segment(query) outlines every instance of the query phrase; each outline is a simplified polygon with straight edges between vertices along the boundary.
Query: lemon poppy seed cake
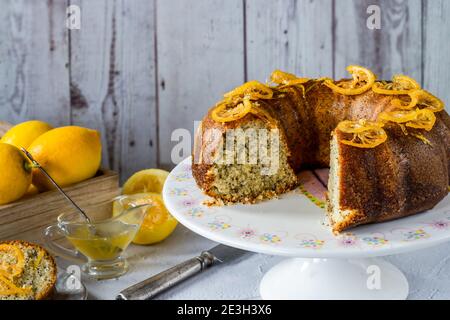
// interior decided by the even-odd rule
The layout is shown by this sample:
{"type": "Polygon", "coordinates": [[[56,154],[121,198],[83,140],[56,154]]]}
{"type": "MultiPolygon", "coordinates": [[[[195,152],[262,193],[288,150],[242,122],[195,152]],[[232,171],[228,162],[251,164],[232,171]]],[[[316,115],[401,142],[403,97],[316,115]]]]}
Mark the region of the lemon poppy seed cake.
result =
{"type": "Polygon", "coordinates": [[[377,81],[375,76],[370,70],[357,66],[349,66],[347,69],[353,78],[334,81],[328,78],[314,79],[301,78],[278,70],[271,75],[271,86],[254,81],[249,82],[226,94],[223,99],[207,113],[197,131],[193,153],[192,171],[198,186],[207,194],[221,203],[253,203],[262,199],[275,197],[298,186],[297,174],[304,169],[330,167],[328,186],[327,213],[334,232],[339,232],[358,225],[389,220],[421,212],[434,206],[447,195],[449,182],[450,152],[450,119],[441,100],[421,88],[417,82],[407,76],[397,75],[390,81],[377,81]],[[262,144],[264,152],[260,153],[261,143],[255,148],[248,136],[249,128],[252,134],[263,128],[269,133],[275,130],[279,133],[279,143],[274,146],[267,138],[262,144]],[[237,131],[245,132],[243,143],[230,150],[227,146],[228,133],[237,131]],[[277,158],[276,170],[270,174],[263,173],[273,159],[273,153],[277,158]],[[257,160],[244,162],[237,161],[243,156],[257,160]]]}
{"type": "Polygon", "coordinates": [[[22,241],[6,241],[0,243],[0,300],[40,300],[49,298],[53,291],[56,283],[57,275],[57,268],[53,258],[46,250],[38,245],[22,241]]]}

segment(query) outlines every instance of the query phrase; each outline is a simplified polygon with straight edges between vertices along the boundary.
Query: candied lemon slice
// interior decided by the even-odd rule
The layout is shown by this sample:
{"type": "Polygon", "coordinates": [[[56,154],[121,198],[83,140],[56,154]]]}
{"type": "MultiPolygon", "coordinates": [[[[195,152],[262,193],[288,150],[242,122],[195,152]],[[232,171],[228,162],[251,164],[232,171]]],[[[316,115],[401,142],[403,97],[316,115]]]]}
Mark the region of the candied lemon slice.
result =
{"type": "Polygon", "coordinates": [[[430,131],[433,127],[435,123],[436,119],[436,117],[432,111],[427,109],[420,109],[415,112],[416,115],[414,119],[409,121],[405,124],[408,128],[409,127],[420,129],[425,129],[426,131],[430,131]]]}
{"type": "Polygon", "coordinates": [[[397,107],[406,110],[411,109],[419,105],[424,106],[429,110],[433,112],[438,112],[444,109],[444,102],[430,93],[424,90],[413,90],[408,93],[410,100],[408,104],[404,104],[404,102],[400,99],[396,99],[392,100],[392,104],[397,107]]]}
{"type": "Polygon", "coordinates": [[[396,90],[398,89],[403,90],[413,90],[420,89],[421,87],[419,83],[414,79],[405,75],[398,74],[400,75],[394,75],[392,79],[393,81],[393,89],[396,90]]]}
{"type": "Polygon", "coordinates": [[[275,83],[276,84],[287,84],[289,81],[297,79],[297,77],[293,74],[285,72],[282,71],[277,69],[273,71],[270,77],[271,82],[275,83]]]}
{"type": "Polygon", "coordinates": [[[4,276],[0,275],[0,295],[11,295],[15,294],[24,295],[30,293],[32,289],[30,287],[22,288],[15,285],[11,280],[4,276]]]}
{"type": "Polygon", "coordinates": [[[349,81],[344,81],[337,84],[330,80],[325,80],[324,84],[331,89],[336,92],[345,95],[356,95],[364,93],[372,87],[376,79],[376,77],[372,71],[366,68],[359,66],[351,65],[347,67],[347,71],[352,75],[353,79],[349,81]]]}
{"type": "Polygon", "coordinates": [[[443,110],[444,108],[444,102],[435,96],[428,92],[424,90],[418,90],[418,91],[414,93],[414,94],[418,96],[418,104],[427,107],[425,108],[433,112],[439,112],[443,110]]]}
{"type": "Polygon", "coordinates": [[[339,123],[337,129],[345,133],[352,133],[354,137],[350,140],[341,140],[341,143],[352,146],[362,148],[373,148],[383,143],[387,140],[387,134],[383,128],[383,124],[362,119],[357,121],[343,121],[339,123]]]}
{"type": "Polygon", "coordinates": [[[221,103],[212,111],[211,116],[214,121],[219,122],[229,122],[237,120],[242,118],[249,113],[252,107],[252,103],[250,102],[249,98],[245,98],[242,103],[240,103],[233,107],[230,107],[228,103],[224,102],[221,103]]]}
{"type": "Polygon", "coordinates": [[[18,247],[11,244],[0,244],[0,251],[6,252],[10,255],[12,259],[5,259],[0,262],[0,274],[1,274],[9,278],[12,278],[21,274],[24,268],[25,262],[23,252],[18,247]]]}
{"type": "Polygon", "coordinates": [[[253,80],[245,83],[242,85],[229,92],[224,95],[225,100],[230,101],[237,101],[241,102],[244,97],[250,100],[267,99],[271,99],[273,96],[273,91],[267,86],[263,84],[258,81],[253,80]]]}
{"type": "Polygon", "coordinates": [[[300,85],[305,83],[309,81],[309,79],[307,78],[300,78],[290,73],[284,72],[280,70],[276,70],[271,73],[270,81],[275,84],[282,86],[289,86],[300,85]]]}
{"type": "Polygon", "coordinates": [[[249,113],[252,107],[251,101],[262,99],[271,99],[273,96],[273,91],[267,86],[257,81],[250,81],[240,86],[229,92],[224,95],[224,100],[218,103],[211,113],[212,119],[217,122],[231,122],[242,118],[249,113]]]}
{"type": "Polygon", "coordinates": [[[396,75],[392,78],[392,82],[375,82],[372,87],[372,90],[376,93],[387,95],[404,95],[408,94],[412,90],[416,90],[420,89],[420,86],[414,79],[404,75],[396,75]]]}
{"type": "Polygon", "coordinates": [[[349,120],[341,121],[338,125],[338,129],[341,131],[345,133],[359,133],[372,129],[381,128],[383,127],[383,123],[370,121],[363,119],[359,119],[361,120],[353,121],[349,120]]]}
{"type": "Polygon", "coordinates": [[[360,133],[355,133],[352,140],[341,140],[342,143],[348,145],[361,148],[373,148],[383,143],[387,140],[387,135],[383,128],[379,128],[377,129],[373,129],[360,133]]]}
{"type": "Polygon", "coordinates": [[[383,112],[379,114],[378,119],[381,121],[388,121],[398,123],[406,123],[406,122],[414,120],[416,117],[416,110],[395,110],[393,111],[387,112],[383,112]]]}

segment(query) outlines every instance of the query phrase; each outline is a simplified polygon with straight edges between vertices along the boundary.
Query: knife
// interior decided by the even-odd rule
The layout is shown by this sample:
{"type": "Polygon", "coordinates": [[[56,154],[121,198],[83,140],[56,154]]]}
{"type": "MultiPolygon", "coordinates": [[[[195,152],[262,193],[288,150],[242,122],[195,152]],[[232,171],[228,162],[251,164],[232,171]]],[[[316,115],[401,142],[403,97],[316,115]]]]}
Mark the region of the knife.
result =
{"type": "Polygon", "coordinates": [[[250,252],[223,245],[218,245],[207,251],[203,251],[200,255],[169,269],[153,276],[122,291],[117,295],[116,300],[149,300],[172,287],[216,264],[225,263],[235,260],[247,254],[250,254],[250,252]]]}

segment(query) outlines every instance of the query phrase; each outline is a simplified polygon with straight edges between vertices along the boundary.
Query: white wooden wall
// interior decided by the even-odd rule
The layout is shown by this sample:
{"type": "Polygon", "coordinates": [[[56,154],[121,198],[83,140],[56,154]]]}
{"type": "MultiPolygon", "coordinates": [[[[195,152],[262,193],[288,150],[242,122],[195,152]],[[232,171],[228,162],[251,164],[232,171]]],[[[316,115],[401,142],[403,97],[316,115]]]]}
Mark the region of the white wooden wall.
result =
{"type": "Polygon", "coordinates": [[[383,79],[400,72],[414,76],[429,90],[442,98],[450,106],[450,0],[0,0],[0,119],[14,123],[33,118],[45,119],[55,125],[74,124],[92,127],[101,130],[104,146],[104,165],[120,171],[123,179],[138,169],[157,166],[169,168],[173,166],[170,156],[172,147],[171,134],[174,129],[184,128],[194,131],[194,120],[200,120],[205,111],[226,91],[246,80],[255,79],[264,81],[273,69],[278,68],[309,77],[327,76],[344,77],[347,64],[360,64],[372,68],[383,79]],[[71,3],[81,7],[81,30],[65,29],[66,9],[71,3]],[[379,5],[382,13],[381,30],[371,30],[366,27],[367,7],[373,4],[379,5]]]}

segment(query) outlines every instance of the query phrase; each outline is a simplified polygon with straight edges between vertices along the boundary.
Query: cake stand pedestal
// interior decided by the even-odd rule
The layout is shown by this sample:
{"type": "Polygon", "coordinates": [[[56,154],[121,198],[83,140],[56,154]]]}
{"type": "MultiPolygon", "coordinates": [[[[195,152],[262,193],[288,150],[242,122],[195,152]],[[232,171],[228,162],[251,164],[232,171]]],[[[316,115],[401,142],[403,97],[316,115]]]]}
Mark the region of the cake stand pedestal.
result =
{"type": "Polygon", "coordinates": [[[442,243],[450,240],[450,197],[446,197],[433,209],[423,213],[388,222],[358,227],[336,236],[332,234],[325,221],[325,210],[316,205],[317,200],[308,193],[303,186],[277,199],[266,201],[253,205],[208,206],[204,204],[209,198],[201,193],[192,176],[189,157],[178,165],[168,176],[163,191],[163,195],[166,206],[178,221],[194,232],[212,240],[226,245],[254,252],[289,257],[276,265],[265,274],[260,284],[260,294],[263,299],[406,299],[408,295],[408,282],[402,272],[393,265],[378,257],[421,249],[442,243]]]}
{"type": "Polygon", "coordinates": [[[315,300],[325,299],[372,300],[402,300],[407,298],[409,289],[407,280],[401,271],[393,265],[381,259],[376,258],[358,259],[297,258],[296,258],[289,258],[276,265],[265,274],[260,285],[260,294],[262,298],[268,300],[288,299],[315,300]]]}

